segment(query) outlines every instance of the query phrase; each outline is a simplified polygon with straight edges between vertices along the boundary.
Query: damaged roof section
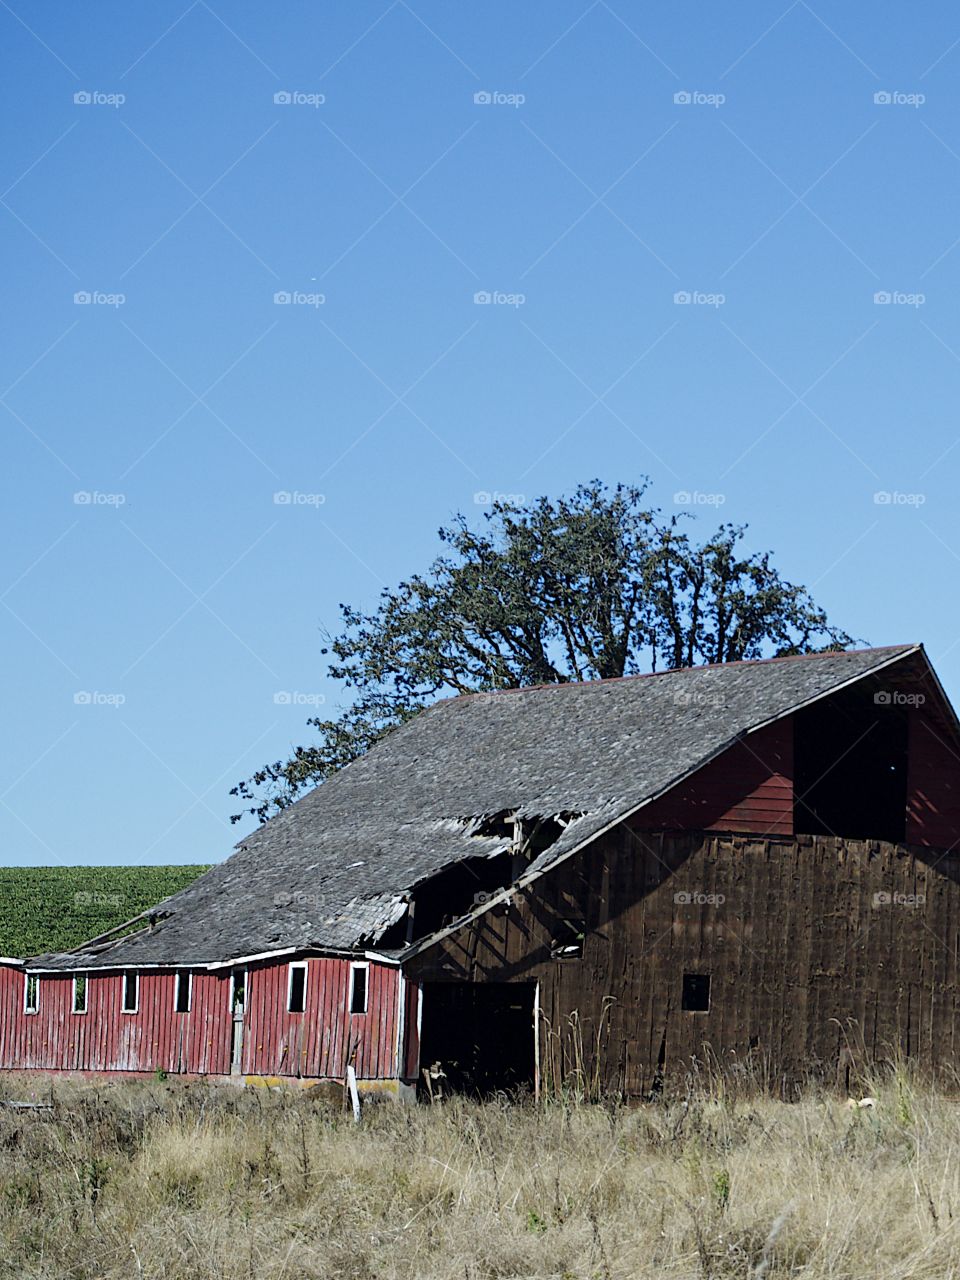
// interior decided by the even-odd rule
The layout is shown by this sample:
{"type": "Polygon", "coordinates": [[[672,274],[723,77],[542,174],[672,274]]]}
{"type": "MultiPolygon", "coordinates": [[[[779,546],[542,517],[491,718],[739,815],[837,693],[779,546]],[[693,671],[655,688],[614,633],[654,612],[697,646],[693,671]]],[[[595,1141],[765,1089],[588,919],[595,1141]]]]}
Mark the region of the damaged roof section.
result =
{"type": "Polygon", "coordinates": [[[648,676],[466,696],[438,703],[392,733],[377,746],[241,841],[234,855],[161,904],[140,932],[95,947],[36,959],[37,967],[60,968],[213,964],[290,949],[400,948],[472,908],[477,895],[539,873],[704,764],[743,734],[886,665],[907,658],[926,663],[919,646],[898,647],[696,668],[648,676]]]}

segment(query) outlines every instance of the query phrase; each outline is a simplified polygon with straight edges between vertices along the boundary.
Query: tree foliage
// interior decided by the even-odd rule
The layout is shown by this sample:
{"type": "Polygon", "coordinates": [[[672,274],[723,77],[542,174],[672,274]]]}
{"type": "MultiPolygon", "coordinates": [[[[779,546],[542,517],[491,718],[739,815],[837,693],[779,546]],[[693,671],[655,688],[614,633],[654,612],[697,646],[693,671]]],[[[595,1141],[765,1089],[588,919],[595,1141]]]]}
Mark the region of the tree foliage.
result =
{"type": "Polygon", "coordinates": [[[342,604],[342,632],[326,639],[330,675],[349,690],[350,704],[336,720],[310,719],[319,741],[259,770],[232,790],[261,821],[368,749],[379,738],[440,696],[550,683],[610,678],[632,673],[848,647],[853,638],[832,625],[804,587],[782,580],[768,552],[749,553],[742,547],[746,527],[723,523],[704,543],[695,540],[683,515],[665,518],[645,501],[647,485],[608,487],[595,480],[564,499],[541,498],[527,506],[495,501],[478,531],[461,514],[439,532],[443,551],[427,571],[384,591],[373,613],[342,604]]]}

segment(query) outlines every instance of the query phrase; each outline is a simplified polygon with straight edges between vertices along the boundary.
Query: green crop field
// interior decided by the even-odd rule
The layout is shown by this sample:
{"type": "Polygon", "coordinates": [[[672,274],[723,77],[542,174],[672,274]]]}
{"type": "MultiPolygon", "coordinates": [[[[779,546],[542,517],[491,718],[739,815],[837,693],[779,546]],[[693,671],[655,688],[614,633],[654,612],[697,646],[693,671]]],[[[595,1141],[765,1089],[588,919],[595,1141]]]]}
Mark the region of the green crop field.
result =
{"type": "Polygon", "coordinates": [[[191,883],[208,867],[188,864],[184,866],[122,866],[24,867],[0,868],[0,956],[23,958],[50,951],[69,949],[124,922],[191,883]]]}

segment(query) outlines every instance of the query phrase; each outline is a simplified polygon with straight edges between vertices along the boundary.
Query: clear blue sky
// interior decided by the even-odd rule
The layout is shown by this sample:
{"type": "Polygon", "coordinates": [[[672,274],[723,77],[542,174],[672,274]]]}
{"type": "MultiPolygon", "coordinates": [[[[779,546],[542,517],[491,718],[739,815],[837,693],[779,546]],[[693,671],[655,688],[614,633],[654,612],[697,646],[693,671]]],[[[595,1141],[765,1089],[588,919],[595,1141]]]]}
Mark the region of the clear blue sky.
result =
{"type": "Polygon", "coordinates": [[[433,558],[437,527],[459,509],[481,519],[475,493],[558,494],[589,478],[634,481],[647,472],[666,510],[680,491],[723,497],[699,516],[750,522],[750,545],[773,548],[782,573],[809,585],[837,624],[875,644],[924,639],[952,694],[959,695],[957,474],[960,461],[960,8],[944,3],[538,3],[181,4],[8,4],[1,6],[4,135],[0,214],[5,339],[2,345],[3,709],[0,863],[199,862],[223,858],[243,831],[228,825],[230,784],[304,739],[309,698],[338,699],[324,672],[320,627],[336,627],[339,601],[373,606],[379,590],[433,558]],[[277,491],[324,498],[277,504],[277,491]],[[515,297],[478,306],[477,291],[515,297]]]}

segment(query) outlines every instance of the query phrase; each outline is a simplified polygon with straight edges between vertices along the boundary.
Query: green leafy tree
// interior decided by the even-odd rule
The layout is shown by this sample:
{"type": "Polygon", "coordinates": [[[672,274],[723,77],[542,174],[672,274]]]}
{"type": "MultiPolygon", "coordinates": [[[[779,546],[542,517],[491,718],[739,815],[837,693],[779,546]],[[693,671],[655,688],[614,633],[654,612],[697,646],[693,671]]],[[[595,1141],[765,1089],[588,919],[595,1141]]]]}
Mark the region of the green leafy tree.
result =
{"type": "Polygon", "coordinates": [[[231,790],[247,807],[234,820],[249,812],[264,820],[366,750],[382,736],[440,696],[548,683],[617,677],[632,673],[848,647],[853,638],[834,627],[804,588],[782,580],[768,553],[747,553],[742,546],[746,526],[722,524],[706,542],[695,541],[683,516],[665,519],[645,501],[647,485],[609,488],[598,481],[579,486],[571,498],[541,498],[527,506],[495,501],[478,531],[461,514],[438,533],[444,550],[427,571],[384,591],[373,613],[342,604],[342,632],[327,638],[328,672],[349,691],[350,703],[336,720],[310,719],[318,740],[255,772],[231,790]]]}

